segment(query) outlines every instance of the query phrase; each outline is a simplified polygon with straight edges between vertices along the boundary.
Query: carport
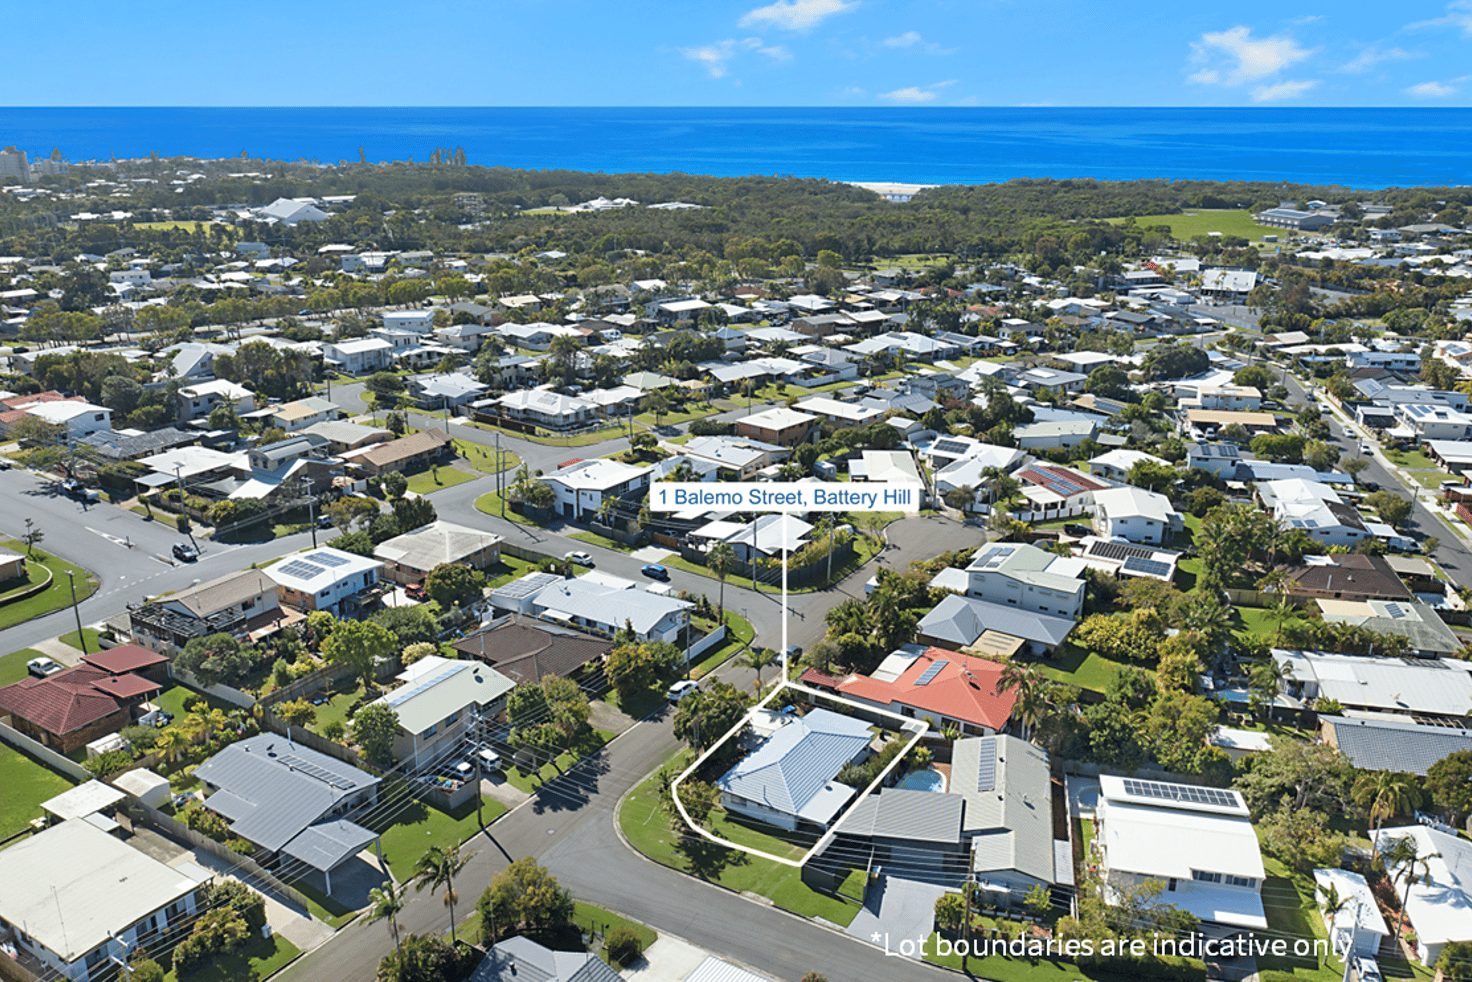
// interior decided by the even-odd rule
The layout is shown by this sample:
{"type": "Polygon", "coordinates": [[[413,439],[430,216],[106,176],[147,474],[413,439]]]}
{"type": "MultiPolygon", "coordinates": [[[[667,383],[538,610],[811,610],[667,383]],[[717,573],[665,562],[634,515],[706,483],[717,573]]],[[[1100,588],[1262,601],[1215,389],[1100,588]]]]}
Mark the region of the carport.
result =
{"type": "Polygon", "coordinates": [[[295,837],[282,848],[282,854],[302,862],[324,873],[328,895],[332,894],[331,871],[378,840],[378,835],[350,821],[339,819],[309,827],[295,837]]]}

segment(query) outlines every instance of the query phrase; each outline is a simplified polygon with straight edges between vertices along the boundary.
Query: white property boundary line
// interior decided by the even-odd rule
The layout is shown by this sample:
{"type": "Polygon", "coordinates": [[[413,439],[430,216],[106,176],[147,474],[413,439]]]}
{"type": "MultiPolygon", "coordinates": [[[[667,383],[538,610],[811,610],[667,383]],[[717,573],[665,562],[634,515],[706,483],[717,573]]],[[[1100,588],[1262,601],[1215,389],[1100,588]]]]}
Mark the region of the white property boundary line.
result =
{"type": "Polygon", "coordinates": [[[839,827],[859,804],[878,786],[929,730],[929,722],[902,716],[893,712],[799,685],[785,680],[757,704],[729,731],[718,741],[704,752],[671,782],[671,796],[680,816],[690,828],[706,839],[724,847],[734,849],[791,867],[800,868],[825,848],[839,827]],[[902,753],[896,755],[833,824],[823,837],[798,860],[778,856],[722,838],[703,828],[692,820],[679,797],[679,785],[745,725],[774,698],[787,689],[802,692],[895,720],[901,729],[912,732],[911,740],[902,753]]]}

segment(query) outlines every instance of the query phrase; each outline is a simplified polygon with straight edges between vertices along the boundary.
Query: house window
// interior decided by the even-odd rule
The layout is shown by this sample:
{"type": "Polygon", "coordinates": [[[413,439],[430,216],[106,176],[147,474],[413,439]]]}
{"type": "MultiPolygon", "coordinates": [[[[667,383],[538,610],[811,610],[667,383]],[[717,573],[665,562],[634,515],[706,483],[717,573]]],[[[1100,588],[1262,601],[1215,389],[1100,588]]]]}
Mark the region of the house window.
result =
{"type": "Polygon", "coordinates": [[[1193,880],[1201,882],[1221,883],[1223,874],[1215,872],[1209,872],[1192,869],[1192,876],[1193,880]]]}
{"type": "Polygon", "coordinates": [[[1256,878],[1232,876],[1228,876],[1228,882],[1233,886],[1244,887],[1254,889],[1258,886],[1256,878]]]}
{"type": "Polygon", "coordinates": [[[458,720],[458,710],[457,712],[450,714],[445,720],[443,725],[448,727],[454,724],[458,720]]]}
{"type": "Polygon", "coordinates": [[[422,736],[425,737],[433,736],[437,731],[437,725],[431,725],[428,729],[423,732],[422,736]]]}

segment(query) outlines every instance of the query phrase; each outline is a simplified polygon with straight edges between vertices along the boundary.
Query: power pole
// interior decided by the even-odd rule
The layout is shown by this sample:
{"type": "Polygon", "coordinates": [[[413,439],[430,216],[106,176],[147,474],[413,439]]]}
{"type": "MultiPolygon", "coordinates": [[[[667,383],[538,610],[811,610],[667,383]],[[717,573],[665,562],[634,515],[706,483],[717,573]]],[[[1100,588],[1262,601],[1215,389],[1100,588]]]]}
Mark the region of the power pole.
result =
{"type": "Polygon", "coordinates": [[[309,520],[313,545],[313,549],[317,547],[316,525],[315,514],[315,497],[312,493],[312,489],[314,482],[311,477],[308,476],[303,478],[303,485],[306,493],[309,510],[309,520]]]}
{"type": "Polygon", "coordinates": [[[72,604],[76,621],[79,638],[79,642],[84,656],[88,653],[85,635],[80,617],[80,613],[77,599],[75,591],[74,576],[74,571],[68,568],[67,573],[70,585],[72,604]]]}
{"type": "Polygon", "coordinates": [[[505,481],[502,463],[501,434],[499,428],[495,430],[496,446],[496,471],[497,491],[500,502],[501,517],[505,519],[505,481]]]}

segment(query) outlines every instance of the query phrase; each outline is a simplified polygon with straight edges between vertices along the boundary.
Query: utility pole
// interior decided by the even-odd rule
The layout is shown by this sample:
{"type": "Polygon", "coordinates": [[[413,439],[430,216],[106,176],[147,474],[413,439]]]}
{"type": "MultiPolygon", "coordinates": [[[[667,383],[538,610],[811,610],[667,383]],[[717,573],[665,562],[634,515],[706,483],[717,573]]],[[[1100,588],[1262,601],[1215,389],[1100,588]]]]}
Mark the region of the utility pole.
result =
{"type": "Polygon", "coordinates": [[[312,493],[312,489],[314,482],[310,476],[305,476],[302,482],[306,493],[309,510],[309,520],[313,545],[313,549],[317,547],[317,538],[316,534],[317,528],[315,516],[315,497],[312,493]]]}
{"type": "Polygon", "coordinates": [[[496,473],[497,491],[500,502],[501,517],[505,519],[505,482],[502,464],[501,435],[499,428],[495,430],[496,446],[496,473]]]}
{"type": "Polygon", "coordinates": [[[79,608],[75,591],[74,574],[74,570],[68,569],[67,573],[70,585],[72,604],[76,621],[79,638],[79,642],[84,656],[88,654],[86,640],[81,621],[79,608]]]}
{"type": "MultiPolygon", "coordinates": [[[[1361,901],[1357,899],[1355,903],[1353,919],[1350,928],[1350,938],[1347,946],[1342,955],[1344,962],[1344,970],[1342,982],[1350,982],[1353,959],[1361,901]]],[[[1332,931],[1330,941],[1332,952],[1332,931]]]]}

